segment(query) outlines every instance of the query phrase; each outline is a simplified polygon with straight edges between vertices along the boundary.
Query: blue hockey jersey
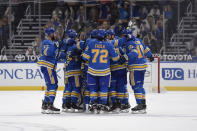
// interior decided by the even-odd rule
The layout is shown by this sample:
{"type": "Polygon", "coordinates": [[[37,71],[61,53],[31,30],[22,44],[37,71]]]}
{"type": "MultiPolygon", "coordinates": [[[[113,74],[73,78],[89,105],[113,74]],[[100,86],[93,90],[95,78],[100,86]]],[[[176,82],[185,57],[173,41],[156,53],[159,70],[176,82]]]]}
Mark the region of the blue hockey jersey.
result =
{"type": "Polygon", "coordinates": [[[135,41],[131,41],[133,40],[127,42],[126,47],[127,52],[126,50],[126,52],[128,56],[128,64],[129,70],[145,70],[147,68],[147,64],[146,64],[147,62],[146,57],[150,58],[152,55],[151,51],[148,47],[144,45],[141,39],[136,38],[135,41]]]}
{"type": "Polygon", "coordinates": [[[111,44],[105,41],[94,40],[89,44],[87,46],[84,53],[83,53],[82,57],[85,61],[89,61],[88,69],[88,73],[95,76],[105,76],[110,74],[110,56],[114,62],[119,60],[119,56],[115,50],[114,46],[111,44]]]}
{"type": "MultiPolygon", "coordinates": [[[[124,64],[120,64],[120,63],[116,61],[116,62],[111,60],[110,63],[110,65],[111,71],[115,71],[123,69],[126,70],[126,61],[124,64]]],[[[112,40],[111,43],[112,44],[116,47],[115,48],[116,52],[120,55],[118,56],[122,55],[125,55],[125,53],[121,47],[118,47],[118,40],[112,40]]]]}
{"type": "Polygon", "coordinates": [[[81,49],[82,51],[85,47],[84,41],[79,41],[78,43],[73,45],[74,46],[69,47],[66,53],[67,57],[67,60],[65,64],[66,74],[67,77],[78,75],[81,75],[81,53],[80,55],[81,49]]]}
{"type": "Polygon", "coordinates": [[[76,44],[75,40],[71,38],[68,38],[63,40],[63,45],[60,50],[60,54],[59,58],[61,59],[65,59],[64,60],[65,63],[67,61],[66,57],[66,53],[69,47],[74,46],[72,45],[76,44]]]}
{"type": "Polygon", "coordinates": [[[39,66],[42,66],[53,69],[56,68],[57,62],[55,61],[57,61],[56,57],[57,53],[57,48],[54,43],[53,41],[49,40],[43,40],[41,47],[41,55],[37,63],[39,66]]]}

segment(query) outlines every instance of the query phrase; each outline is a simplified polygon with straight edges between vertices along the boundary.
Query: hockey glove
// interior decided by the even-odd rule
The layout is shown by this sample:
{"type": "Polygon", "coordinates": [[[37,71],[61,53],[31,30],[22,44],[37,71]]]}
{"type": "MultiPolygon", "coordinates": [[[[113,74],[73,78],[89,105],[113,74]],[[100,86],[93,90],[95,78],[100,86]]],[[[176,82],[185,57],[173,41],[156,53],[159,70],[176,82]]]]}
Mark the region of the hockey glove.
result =
{"type": "Polygon", "coordinates": [[[121,55],[119,61],[119,62],[121,65],[124,64],[127,60],[124,55],[121,55]]]}
{"type": "Polygon", "coordinates": [[[60,47],[60,45],[58,41],[56,43],[55,41],[55,46],[58,50],[60,47]]]}
{"type": "Polygon", "coordinates": [[[155,61],[154,60],[154,58],[151,54],[150,61],[151,62],[155,61]]]}

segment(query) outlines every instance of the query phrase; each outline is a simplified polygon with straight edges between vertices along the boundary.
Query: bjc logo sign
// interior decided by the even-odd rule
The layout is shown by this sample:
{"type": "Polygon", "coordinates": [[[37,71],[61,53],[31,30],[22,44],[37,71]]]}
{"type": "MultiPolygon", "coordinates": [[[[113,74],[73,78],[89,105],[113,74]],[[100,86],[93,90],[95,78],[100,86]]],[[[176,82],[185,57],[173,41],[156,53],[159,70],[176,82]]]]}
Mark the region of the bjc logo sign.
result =
{"type": "Polygon", "coordinates": [[[184,73],[183,69],[179,68],[162,68],[162,76],[164,80],[184,80],[184,73]]]}

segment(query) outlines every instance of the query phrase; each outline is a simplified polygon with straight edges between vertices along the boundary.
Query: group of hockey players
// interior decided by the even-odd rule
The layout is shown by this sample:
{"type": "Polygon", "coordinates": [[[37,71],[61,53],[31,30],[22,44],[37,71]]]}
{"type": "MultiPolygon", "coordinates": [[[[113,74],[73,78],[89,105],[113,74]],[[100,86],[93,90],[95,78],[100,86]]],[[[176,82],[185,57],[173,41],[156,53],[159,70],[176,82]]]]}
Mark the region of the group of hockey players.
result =
{"type": "Polygon", "coordinates": [[[129,82],[133,90],[137,105],[133,108],[131,108],[131,113],[146,113],[146,104],[145,91],[143,87],[145,73],[147,66],[147,62],[146,58],[149,58],[152,62],[154,59],[149,48],[143,44],[142,40],[133,36],[131,29],[125,29],[121,31],[121,36],[116,36],[113,30],[96,29],[91,31],[90,36],[86,41],[78,40],[76,31],[72,29],[65,31],[65,38],[62,40],[56,40],[56,31],[52,28],[47,28],[45,31],[46,37],[41,46],[41,55],[38,62],[37,62],[40,67],[44,77],[46,85],[46,89],[44,99],[42,102],[42,113],[60,113],[60,109],[56,108],[53,104],[56,96],[56,92],[58,88],[58,80],[56,71],[57,61],[61,59],[64,60],[64,70],[65,88],[63,92],[62,105],[62,112],[82,112],[99,114],[100,113],[110,113],[129,112],[130,106],[128,99],[129,99],[127,87],[127,74],[129,71],[129,82]]]}

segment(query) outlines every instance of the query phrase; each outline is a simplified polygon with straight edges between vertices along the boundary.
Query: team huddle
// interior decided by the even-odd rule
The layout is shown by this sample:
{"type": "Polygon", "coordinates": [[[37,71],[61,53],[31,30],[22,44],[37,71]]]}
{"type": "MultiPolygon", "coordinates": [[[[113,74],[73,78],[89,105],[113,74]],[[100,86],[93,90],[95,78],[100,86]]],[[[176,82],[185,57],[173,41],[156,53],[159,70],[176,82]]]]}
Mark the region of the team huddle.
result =
{"type": "Polygon", "coordinates": [[[42,43],[41,48],[41,55],[38,62],[37,62],[40,67],[45,79],[46,89],[44,99],[42,102],[42,113],[52,114],[55,113],[60,113],[60,109],[56,108],[53,104],[56,96],[56,92],[58,88],[58,82],[56,70],[57,62],[59,59],[64,60],[64,71],[65,87],[62,100],[62,112],[82,112],[99,114],[100,113],[114,113],[129,112],[130,106],[128,99],[129,99],[127,88],[127,72],[129,72],[129,82],[134,92],[137,105],[131,109],[131,113],[146,113],[146,104],[145,91],[143,87],[145,71],[147,67],[146,58],[149,58],[153,62],[154,58],[149,48],[143,44],[142,40],[133,36],[131,29],[125,29],[121,31],[121,36],[117,37],[113,30],[96,29],[91,31],[90,36],[86,41],[81,40],[77,40],[77,34],[75,30],[71,29],[65,32],[66,36],[64,40],[56,40],[55,31],[52,27],[45,30],[46,38],[42,43]]]}

